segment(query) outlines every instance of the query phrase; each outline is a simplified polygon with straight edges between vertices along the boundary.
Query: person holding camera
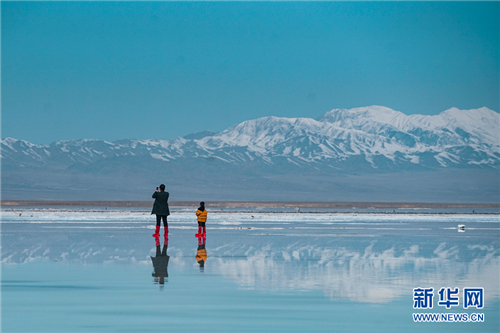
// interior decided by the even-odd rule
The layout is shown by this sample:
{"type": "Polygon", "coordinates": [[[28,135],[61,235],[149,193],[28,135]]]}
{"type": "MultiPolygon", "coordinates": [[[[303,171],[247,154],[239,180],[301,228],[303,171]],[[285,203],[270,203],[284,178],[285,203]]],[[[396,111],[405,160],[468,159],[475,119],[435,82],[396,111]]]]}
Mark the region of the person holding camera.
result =
{"type": "Polygon", "coordinates": [[[151,214],[156,214],[156,223],[157,221],[155,232],[152,237],[160,237],[160,232],[161,220],[163,220],[164,229],[165,233],[164,232],[165,241],[168,241],[168,229],[167,216],[170,215],[169,207],[168,203],[169,193],[165,191],[165,185],[161,184],[158,189],[158,186],[152,196],[155,200],[151,214]]]}

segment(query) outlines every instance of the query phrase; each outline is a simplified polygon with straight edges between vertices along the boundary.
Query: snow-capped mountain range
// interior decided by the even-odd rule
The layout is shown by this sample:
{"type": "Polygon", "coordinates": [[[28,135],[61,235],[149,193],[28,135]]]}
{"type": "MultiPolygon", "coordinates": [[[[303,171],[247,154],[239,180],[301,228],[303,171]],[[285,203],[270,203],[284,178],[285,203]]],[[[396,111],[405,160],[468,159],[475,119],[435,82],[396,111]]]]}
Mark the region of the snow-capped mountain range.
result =
{"type": "MultiPolygon", "coordinates": [[[[237,200],[259,200],[263,195],[278,200],[326,200],[331,193],[332,186],[346,195],[357,189],[358,193],[366,193],[367,183],[376,177],[353,180],[340,175],[379,175],[378,183],[372,185],[372,196],[383,186],[390,192],[403,181],[392,177],[382,179],[380,175],[401,172],[435,172],[442,170],[474,170],[481,179],[473,179],[468,175],[453,176],[447,171],[446,176],[452,181],[458,177],[465,179],[479,192],[498,197],[497,181],[500,164],[500,114],[485,107],[468,111],[452,108],[434,116],[409,115],[381,106],[372,106],[350,109],[333,109],[316,119],[268,117],[245,121],[218,133],[206,131],[168,140],[121,140],[113,142],[87,139],[55,142],[48,145],[38,145],[18,139],[6,138],[1,140],[2,176],[2,194],[17,193],[14,197],[22,197],[21,187],[38,186],[43,194],[59,189],[60,196],[64,196],[64,187],[68,184],[81,189],[95,188],[94,192],[102,196],[104,187],[126,187],[130,189],[129,199],[134,198],[143,184],[164,180],[180,191],[199,192],[205,185],[204,194],[213,194],[215,188],[226,194],[214,197],[220,200],[235,199],[234,195],[240,190],[242,197],[237,200]],[[493,186],[485,192],[479,185],[478,181],[493,186]]],[[[414,178],[414,186],[420,186],[423,180],[414,178]]],[[[437,185],[433,177],[427,183],[437,185]]],[[[464,191],[465,185],[452,192],[464,191]]],[[[358,200],[361,196],[357,195],[350,200],[358,200]]],[[[438,185],[447,189],[448,185],[438,185]]]]}
{"type": "Polygon", "coordinates": [[[60,165],[86,164],[122,156],[150,158],[166,162],[182,159],[214,158],[229,164],[259,161],[271,166],[278,160],[305,167],[328,166],[339,169],[352,168],[397,169],[406,165],[418,165],[425,168],[468,167],[480,166],[498,168],[500,164],[500,115],[485,107],[472,110],[461,110],[453,108],[434,116],[408,115],[382,106],[372,106],[352,109],[333,109],[317,119],[268,117],[245,121],[218,133],[207,132],[170,140],[124,140],[112,142],[97,140],[82,140],[60,141],[47,145],[37,145],[21,140],[6,138],[2,140],[2,159],[19,165],[35,163],[41,165],[56,163],[60,165]],[[354,167],[351,159],[355,159],[354,167]]]}

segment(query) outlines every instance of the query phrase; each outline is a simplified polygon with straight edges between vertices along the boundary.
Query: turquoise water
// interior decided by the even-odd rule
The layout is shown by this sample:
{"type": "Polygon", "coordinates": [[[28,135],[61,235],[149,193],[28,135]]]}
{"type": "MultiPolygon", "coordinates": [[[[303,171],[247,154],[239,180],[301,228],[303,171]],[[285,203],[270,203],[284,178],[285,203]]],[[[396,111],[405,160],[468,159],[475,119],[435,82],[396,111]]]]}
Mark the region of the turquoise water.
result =
{"type": "Polygon", "coordinates": [[[202,269],[195,260],[198,244],[196,222],[191,211],[175,211],[169,219],[170,226],[168,275],[162,285],[154,278],[151,257],[156,255],[152,215],[138,211],[65,211],[36,209],[32,210],[5,210],[2,214],[2,332],[365,332],[498,332],[500,303],[500,220],[498,215],[466,214],[364,214],[237,212],[220,212],[209,215],[206,244],[208,260],[202,269]],[[452,322],[426,323],[413,321],[412,313],[484,313],[484,322],[452,322]],[[462,290],[467,287],[484,287],[484,309],[462,309],[462,290]],[[413,288],[419,287],[435,289],[433,309],[413,309],[413,288]],[[460,305],[449,309],[438,305],[438,290],[443,287],[460,288],[460,305]],[[465,224],[465,232],[459,232],[457,224],[465,224]]]}

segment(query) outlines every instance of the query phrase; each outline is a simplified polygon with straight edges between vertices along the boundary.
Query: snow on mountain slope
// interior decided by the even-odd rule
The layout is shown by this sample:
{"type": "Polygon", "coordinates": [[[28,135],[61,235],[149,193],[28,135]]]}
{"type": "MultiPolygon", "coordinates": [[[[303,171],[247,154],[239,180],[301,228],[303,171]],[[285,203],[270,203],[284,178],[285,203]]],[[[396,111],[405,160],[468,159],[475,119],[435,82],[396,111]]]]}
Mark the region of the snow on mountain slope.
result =
{"type": "Polygon", "coordinates": [[[396,128],[400,128],[409,120],[407,116],[402,113],[386,107],[378,106],[370,106],[351,109],[334,109],[324,114],[318,118],[318,121],[335,124],[339,127],[344,128],[361,130],[370,133],[376,133],[383,126],[390,125],[396,128]]]}
{"type": "Polygon", "coordinates": [[[499,131],[500,121],[499,114],[485,107],[479,109],[465,110],[460,110],[456,108],[452,108],[434,116],[416,115],[412,115],[408,116],[400,112],[385,107],[377,106],[349,109],[335,109],[328,112],[318,118],[319,121],[332,123],[342,128],[351,129],[358,129],[368,133],[374,133],[378,134],[383,133],[384,128],[389,128],[406,133],[418,133],[426,131],[434,132],[441,135],[447,132],[461,136],[464,131],[470,134],[474,134],[487,144],[499,145],[500,139],[499,131]]]}
{"type": "Polygon", "coordinates": [[[49,145],[34,145],[25,141],[8,138],[2,140],[2,160],[9,165],[56,164],[62,167],[74,164],[86,164],[124,157],[135,159],[138,164],[143,163],[146,157],[165,162],[183,159],[214,158],[220,161],[233,164],[252,162],[261,162],[271,166],[283,162],[304,167],[330,167],[353,171],[361,169],[395,170],[408,167],[437,168],[453,166],[463,168],[479,166],[498,168],[500,164],[500,115],[487,108],[468,110],[449,109],[436,116],[406,115],[383,106],[371,106],[351,109],[333,109],[317,119],[268,117],[245,121],[218,133],[205,132],[171,140],[123,140],[112,142],[89,140],[58,141],[49,145]]]}

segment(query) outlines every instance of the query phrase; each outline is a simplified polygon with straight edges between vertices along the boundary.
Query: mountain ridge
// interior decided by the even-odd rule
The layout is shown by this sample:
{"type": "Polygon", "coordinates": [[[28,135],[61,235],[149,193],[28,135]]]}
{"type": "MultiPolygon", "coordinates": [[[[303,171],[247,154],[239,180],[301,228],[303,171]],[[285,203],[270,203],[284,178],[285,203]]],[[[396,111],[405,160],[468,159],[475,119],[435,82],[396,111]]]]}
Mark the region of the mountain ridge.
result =
{"type": "Polygon", "coordinates": [[[27,155],[38,161],[46,161],[54,154],[68,154],[68,159],[91,162],[96,158],[117,155],[133,155],[140,152],[141,146],[146,149],[151,157],[165,162],[182,157],[214,157],[230,163],[254,160],[259,157],[269,164],[273,157],[284,157],[291,163],[315,163],[321,160],[331,162],[337,167],[339,163],[353,156],[363,155],[374,170],[380,167],[372,160],[374,156],[383,157],[397,164],[421,164],[425,167],[436,167],[435,163],[422,162],[422,156],[430,154],[441,167],[482,165],[497,168],[500,160],[500,139],[497,131],[500,126],[500,115],[487,108],[468,110],[449,109],[436,116],[408,115],[385,107],[373,106],[353,109],[335,109],[327,112],[316,120],[309,118],[264,117],[245,121],[218,133],[208,131],[168,140],[120,140],[113,142],[88,139],[57,141],[48,145],[36,145],[22,140],[20,145],[16,139],[8,138],[2,139],[2,158],[7,158],[17,152],[16,145],[27,155]]]}
{"type": "MultiPolygon", "coordinates": [[[[2,184],[7,190],[16,192],[19,183],[29,186],[29,180],[50,192],[50,188],[59,188],[63,178],[81,184],[83,178],[97,190],[113,179],[111,187],[116,187],[119,180],[136,181],[136,186],[154,179],[168,177],[179,189],[196,188],[196,182],[205,183],[207,194],[210,188],[225,186],[228,199],[232,190],[245,192],[246,187],[258,192],[272,185],[274,193],[282,194],[281,189],[288,191],[291,199],[296,198],[290,194],[304,191],[303,195],[312,196],[320,188],[329,196],[327,184],[333,178],[345,183],[342,175],[358,175],[366,181],[366,175],[414,172],[432,172],[440,170],[471,170],[468,174],[488,171],[497,179],[500,166],[500,114],[487,108],[464,110],[452,108],[434,116],[408,115],[382,106],[372,106],[352,109],[332,109],[316,119],[308,118],[265,117],[244,121],[218,133],[206,131],[168,140],[150,140],[127,139],[111,142],[93,139],[57,141],[47,145],[36,145],[23,140],[7,138],[1,140],[2,184]]],[[[345,191],[353,190],[349,182],[342,185],[345,191]]],[[[384,177],[388,191],[392,181],[384,177]]],[[[488,180],[478,174],[482,182],[488,180]]],[[[356,188],[360,191],[364,188],[357,184],[356,188]]],[[[491,188],[489,193],[495,193],[496,189],[491,188]]],[[[304,200],[300,194],[297,199],[304,200]]]]}

